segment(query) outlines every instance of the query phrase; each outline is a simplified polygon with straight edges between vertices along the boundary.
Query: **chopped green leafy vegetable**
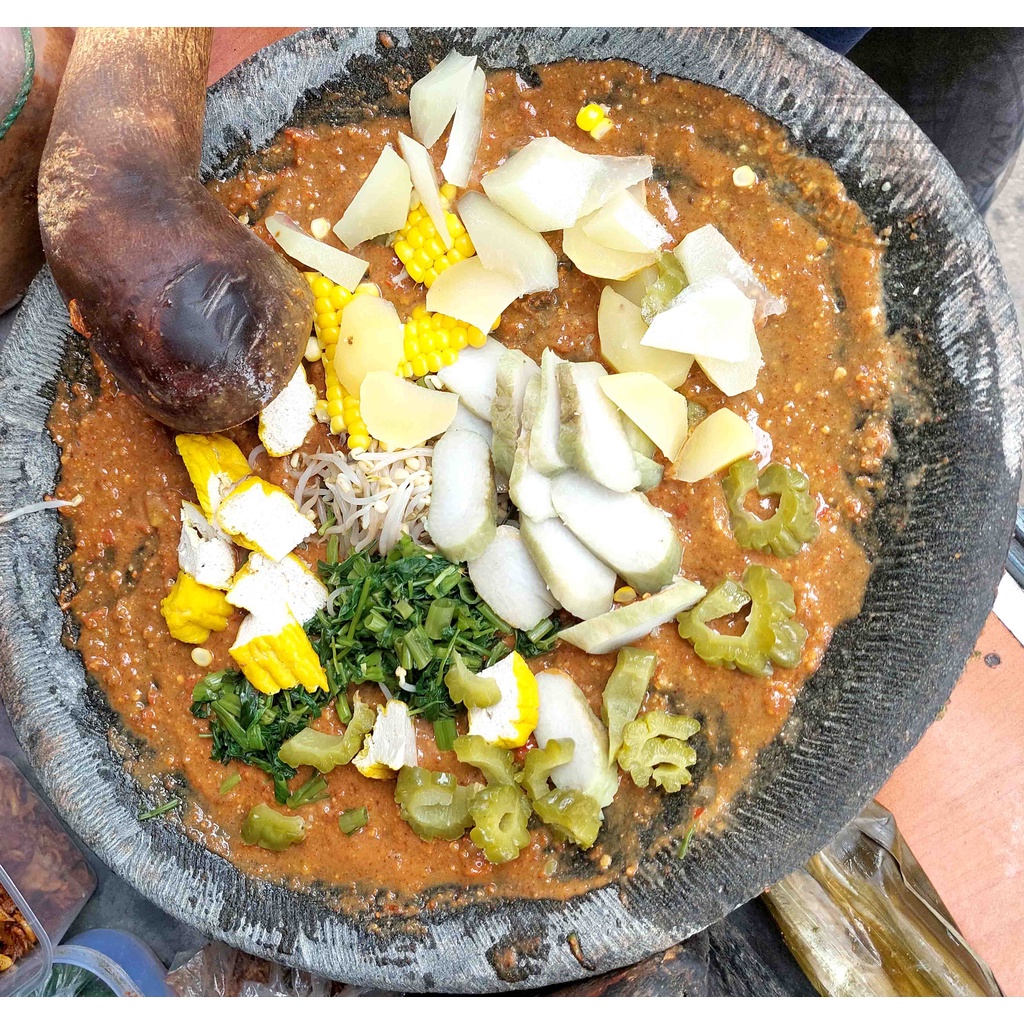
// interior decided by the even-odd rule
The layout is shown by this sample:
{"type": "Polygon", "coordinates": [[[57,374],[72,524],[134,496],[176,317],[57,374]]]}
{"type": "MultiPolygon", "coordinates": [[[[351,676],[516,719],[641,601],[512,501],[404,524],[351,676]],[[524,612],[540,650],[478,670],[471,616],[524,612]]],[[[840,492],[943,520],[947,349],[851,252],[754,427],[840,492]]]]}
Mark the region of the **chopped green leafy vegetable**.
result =
{"type": "Polygon", "coordinates": [[[219,788],[220,795],[225,795],[237,786],[241,781],[240,773],[236,772],[224,779],[219,788]]]}
{"type": "Polygon", "coordinates": [[[649,324],[655,316],[669,308],[687,284],[686,274],[679,259],[671,252],[663,252],[656,263],[658,277],[648,288],[641,302],[641,314],[645,322],[649,324]]]}
{"type": "Polygon", "coordinates": [[[327,797],[327,783],[323,776],[315,772],[310,779],[291,794],[286,801],[287,807],[294,809],[327,797]]]}
{"type": "Polygon", "coordinates": [[[368,808],[365,805],[357,808],[352,808],[342,812],[339,816],[338,822],[340,831],[346,835],[352,835],[360,829],[368,824],[369,820],[368,808]]]}
{"type": "Polygon", "coordinates": [[[302,686],[270,696],[257,691],[237,669],[223,669],[205,676],[193,689],[191,713],[197,718],[209,720],[212,737],[212,758],[226,764],[233,760],[256,766],[269,774],[274,779],[275,799],[284,804],[290,796],[287,783],[295,774],[295,767],[285,763],[279,755],[282,744],[303,729],[320,715],[333,698],[331,692],[319,691],[308,694],[302,686]]]}
{"type": "Polygon", "coordinates": [[[287,815],[277,811],[262,802],[251,810],[242,826],[241,835],[242,841],[249,845],[255,845],[271,851],[283,851],[303,839],[305,835],[306,823],[302,817],[287,815]]]}
{"type": "Polygon", "coordinates": [[[139,821],[146,821],[161,816],[178,807],[181,803],[181,799],[175,798],[166,803],[150,810],[139,814],[136,819],[139,821]]]}
{"type": "MultiPolygon", "coordinates": [[[[549,650],[554,644],[554,625],[547,620],[529,633],[511,629],[480,599],[462,567],[417,545],[406,535],[385,557],[358,551],[339,564],[320,563],[320,575],[332,593],[331,604],[314,618],[307,628],[333,691],[344,694],[350,685],[368,682],[382,683],[430,722],[454,718],[455,706],[445,676],[458,654],[462,666],[471,673],[508,655],[511,642],[524,658],[549,650]],[[405,669],[401,686],[397,674],[398,668],[405,669]]],[[[439,739],[442,744],[455,740],[451,730],[443,727],[439,739]]]]}

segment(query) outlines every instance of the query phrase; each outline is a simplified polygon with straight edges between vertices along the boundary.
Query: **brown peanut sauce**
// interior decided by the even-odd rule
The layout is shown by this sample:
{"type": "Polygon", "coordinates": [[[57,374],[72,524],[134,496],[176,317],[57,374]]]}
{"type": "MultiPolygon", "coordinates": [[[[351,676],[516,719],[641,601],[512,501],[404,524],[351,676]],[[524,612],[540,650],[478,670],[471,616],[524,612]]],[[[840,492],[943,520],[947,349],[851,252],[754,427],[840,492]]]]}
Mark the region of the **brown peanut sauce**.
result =
{"type": "MultiPolygon", "coordinates": [[[[709,412],[725,405],[758,425],[762,455],[798,466],[808,475],[819,506],[820,538],[792,559],[741,550],[731,535],[719,476],[692,485],[665,481],[649,497],[672,514],[684,545],[683,572],[708,587],[756,562],[773,567],[792,585],[808,640],[800,666],[763,679],[705,665],[669,623],[641,643],[660,655],[646,706],[691,714],[702,720],[698,762],[681,831],[698,818],[702,827],[727,827],[729,801],[748,780],[755,757],[785,724],[801,687],[819,665],[836,624],[858,613],[870,566],[852,530],[868,518],[890,442],[889,400],[904,357],[887,333],[881,291],[882,244],[828,165],[796,151],[783,128],[742,101],[716,89],[667,77],[656,80],[629,63],[565,63],[539,69],[539,87],[509,71],[489,74],[484,133],[471,184],[535,136],[554,135],[582,151],[618,155],[648,153],[656,174],[648,186],[649,207],[676,239],[710,222],[720,229],[789,309],[757,327],[765,362],[754,391],[726,399],[695,367],[681,391],[709,412]],[[590,100],[608,104],[616,128],[597,143],[574,125],[576,111],[590,100]],[[759,179],[751,188],[733,185],[733,170],[750,165],[759,179]]],[[[52,432],[63,449],[61,496],[83,495],[82,504],[67,512],[74,532],[72,613],[81,628],[77,646],[111,706],[147,746],[150,771],[183,776],[193,798],[186,824],[192,834],[251,874],[301,885],[315,881],[353,893],[384,892],[384,912],[399,910],[403,895],[442,885],[493,893],[563,897],[633,872],[652,843],[661,800],[624,779],[596,847],[581,857],[536,828],[531,846],[509,865],[491,866],[470,841],[424,843],[399,819],[391,782],[365,779],[349,766],[330,773],[330,799],[299,809],[309,824],[306,841],[280,854],[245,846],[237,837],[249,807],[273,799],[270,779],[257,769],[212,762],[205,724],[190,715],[190,690],[205,672],[167,632],[158,607],[176,575],[180,504],[195,497],[168,430],[148,418],[100,367],[99,389],[63,388],[53,411],[52,432]],[[370,825],[349,838],[337,829],[338,812],[364,803],[369,808],[370,825]],[[218,787],[237,768],[243,781],[224,796],[218,787]]],[[[269,241],[261,219],[280,210],[306,226],[317,216],[336,222],[373,166],[383,145],[410,128],[406,118],[387,116],[349,125],[286,129],[231,180],[211,182],[211,192],[269,241]]],[[[559,289],[517,300],[506,312],[495,336],[537,358],[546,346],[571,359],[599,359],[596,317],[602,283],[580,274],[561,254],[559,232],[547,236],[559,255],[559,289]]],[[[423,299],[423,290],[406,277],[392,250],[369,242],[355,251],[371,263],[370,277],[405,316],[423,299]]],[[[562,644],[540,662],[567,669],[597,708],[615,656],[592,657],[562,644]]],[[[476,773],[435,752],[427,729],[421,726],[421,765],[454,769],[468,782],[476,773]]],[[[232,664],[228,651],[242,616],[237,615],[225,632],[210,637],[214,669],[232,664]]],[[[261,456],[256,469],[276,482],[285,479],[287,464],[261,456]]],[[[258,443],[252,425],[230,432],[247,453],[258,443]]],[[[330,447],[330,438],[319,428],[302,451],[330,447]]],[[[322,552],[310,545],[298,552],[312,564],[322,552]]],[[[331,710],[317,728],[340,730],[331,710]]],[[[443,158],[444,141],[434,147],[435,164],[443,158]]]]}

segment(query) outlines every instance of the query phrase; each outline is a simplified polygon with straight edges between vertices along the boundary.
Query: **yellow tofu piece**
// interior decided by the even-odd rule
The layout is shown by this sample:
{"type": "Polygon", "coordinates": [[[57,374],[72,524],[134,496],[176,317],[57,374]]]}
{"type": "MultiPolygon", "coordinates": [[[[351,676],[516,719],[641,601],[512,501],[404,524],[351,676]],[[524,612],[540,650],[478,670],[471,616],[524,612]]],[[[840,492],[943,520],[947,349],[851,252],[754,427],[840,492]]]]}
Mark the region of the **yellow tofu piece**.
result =
{"type": "Polygon", "coordinates": [[[227,492],[239,481],[252,473],[246,458],[235,443],[222,435],[180,434],[175,437],[176,448],[183,460],[205,516],[212,519],[227,492]]]}
{"type": "Polygon", "coordinates": [[[477,673],[498,683],[500,700],[489,708],[468,708],[468,733],[480,736],[488,742],[503,748],[510,749],[523,746],[538,723],[539,692],[536,678],[523,658],[516,651],[492,666],[477,673]]]}
{"type": "Polygon", "coordinates": [[[190,575],[182,569],[168,594],[161,602],[161,612],[173,637],[183,642],[194,644],[204,643],[212,632],[219,632],[226,629],[234,609],[219,590],[200,584],[190,575]]]}
{"type": "Polygon", "coordinates": [[[276,562],[283,560],[298,544],[316,532],[312,523],[300,512],[291,495],[281,488],[251,475],[235,485],[221,502],[216,515],[216,523],[241,546],[257,551],[276,562]]]}
{"type": "Polygon", "coordinates": [[[301,685],[309,692],[328,689],[328,681],[317,655],[301,625],[282,602],[277,609],[258,615],[249,615],[243,622],[230,652],[246,677],[255,688],[267,694],[272,694],[301,685]]]}
{"type": "Polygon", "coordinates": [[[369,778],[382,779],[393,777],[402,766],[415,766],[419,763],[415,727],[407,704],[397,700],[390,700],[382,707],[378,708],[377,716],[372,730],[365,739],[362,751],[354,758],[352,762],[360,773],[369,778]]]}

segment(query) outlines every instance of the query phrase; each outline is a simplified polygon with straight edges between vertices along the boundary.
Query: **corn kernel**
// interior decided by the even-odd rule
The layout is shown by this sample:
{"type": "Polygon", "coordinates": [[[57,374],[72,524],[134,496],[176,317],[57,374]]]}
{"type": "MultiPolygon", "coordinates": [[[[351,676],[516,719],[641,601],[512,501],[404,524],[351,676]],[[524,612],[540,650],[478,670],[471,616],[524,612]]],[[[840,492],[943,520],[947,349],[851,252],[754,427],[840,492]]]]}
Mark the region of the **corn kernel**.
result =
{"type": "Polygon", "coordinates": [[[409,338],[407,337],[404,343],[404,352],[406,359],[410,359],[410,360],[420,353],[420,345],[415,338],[409,338]]]}
{"type": "Polygon", "coordinates": [[[447,257],[450,263],[451,264],[455,264],[466,258],[455,247],[447,252],[447,257]]]}
{"type": "Polygon", "coordinates": [[[406,236],[408,243],[416,250],[420,249],[424,243],[424,238],[423,233],[418,225],[410,230],[406,236]]]}
{"type": "Polygon", "coordinates": [[[596,141],[600,141],[614,126],[613,122],[605,116],[590,132],[591,137],[596,141]]]}
{"type": "Polygon", "coordinates": [[[332,287],[328,297],[332,306],[336,310],[342,308],[352,298],[352,293],[338,284],[332,287]]]}
{"type": "Polygon", "coordinates": [[[407,220],[407,228],[417,225],[425,215],[425,210],[421,205],[417,204],[410,211],[407,220]]]}
{"type": "Polygon", "coordinates": [[[334,326],[321,329],[320,334],[321,342],[327,345],[333,345],[337,343],[340,336],[340,332],[338,327],[334,326]]]}
{"type": "Polygon", "coordinates": [[[328,413],[332,418],[343,415],[344,409],[342,402],[336,399],[329,399],[327,406],[328,413]]]}
{"type": "Polygon", "coordinates": [[[425,241],[423,246],[423,250],[433,262],[439,259],[446,251],[444,246],[439,237],[435,236],[425,241]]]}
{"type": "Polygon", "coordinates": [[[315,299],[314,306],[314,312],[319,315],[327,314],[333,312],[333,308],[328,297],[324,296],[315,299]]]}
{"type": "Polygon", "coordinates": [[[206,668],[212,663],[213,657],[212,652],[206,648],[202,647],[195,647],[191,653],[191,658],[196,665],[202,668],[206,668]]]}
{"type": "Polygon", "coordinates": [[[443,351],[440,354],[441,363],[446,366],[450,366],[456,362],[458,358],[458,352],[453,348],[448,348],[443,351]]]}
{"type": "Polygon", "coordinates": [[[323,399],[317,399],[315,407],[315,415],[318,422],[325,423],[329,423],[330,418],[327,407],[328,405],[327,401],[323,399]]]}
{"type": "Polygon", "coordinates": [[[464,234],[454,240],[454,249],[463,256],[467,258],[475,254],[475,248],[468,234],[464,234]]]}
{"type": "Polygon", "coordinates": [[[342,405],[345,410],[354,409],[358,411],[359,407],[359,399],[353,395],[348,394],[343,397],[342,405]]]}
{"type": "Polygon", "coordinates": [[[439,275],[451,267],[451,262],[446,254],[438,257],[433,264],[433,269],[437,275],[439,275]]]}
{"type": "Polygon", "coordinates": [[[468,333],[465,327],[459,326],[452,331],[450,337],[450,343],[452,348],[457,351],[463,350],[468,344],[468,333]]]}
{"type": "Polygon", "coordinates": [[[442,197],[450,202],[457,196],[457,186],[450,183],[444,183],[439,190],[442,197]]]}
{"type": "Polygon", "coordinates": [[[310,232],[314,238],[321,240],[327,237],[331,227],[330,221],[322,217],[314,219],[310,225],[310,232]]]}
{"type": "Polygon", "coordinates": [[[331,281],[324,276],[320,275],[315,278],[311,284],[311,289],[316,299],[325,298],[329,293],[332,287],[331,281]]]}
{"type": "Polygon", "coordinates": [[[614,596],[615,603],[624,604],[628,604],[634,602],[637,598],[637,594],[633,587],[627,586],[623,586],[615,591],[614,596]]]}
{"type": "Polygon", "coordinates": [[[406,377],[411,377],[413,374],[411,363],[412,362],[406,361],[401,363],[399,368],[401,376],[406,377]]]}
{"type": "Polygon", "coordinates": [[[411,360],[413,374],[418,377],[423,376],[428,372],[427,364],[424,356],[419,355],[411,360]]]}
{"type": "Polygon", "coordinates": [[[349,449],[354,450],[358,449],[365,450],[369,447],[370,440],[369,435],[365,434],[350,434],[348,441],[349,449]]]}
{"type": "Polygon", "coordinates": [[[375,284],[371,282],[363,282],[356,287],[354,294],[361,295],[371,295],[377,297],[381,297],[382,294],[380,288],[375,284]]]}
{"type": "Polygon", "coordinates": [[[396,255],[403,264],[407,264],[413,257],[415,253],[415,247],[406,239],[400,239],[396,241],[394,248],[396,255]]]}
{"type": "Polygon", "coordinates": [[[313,282],[320,276],[317,272],[313,271],[303,271],[302,275],[309,285],[312,287],[313,282]]]}
{"type": "Polygon", "coordinates": [[[443,364],[440,353],[436,351],[431,351],[425,358],[427,369],[432,373],[438,372],[443,364]]]}
{"type": "Polygon", "coordinates": [[[598,124],[606,115],[604,108],[600,105],[596,103],[589,103],[582,107],[578,112],[576,116],[576,124],[582,131],[589,132],[595,128],[598,124]]]}
{"type": "Polygon", "coordinates": [[[416,319],[430,319],[430,315],[427,313],[425,305],[416,305],[413,311],[412,316],[416,319]]]}
{"type": "Polygon", "coordinates": [[[455,239],[465,234],[466,230],[463,224],[455,214],[448,212],[445,216],[446,225],[452,238],[455,239]]]}
{"type": "Polygon", "coordinates": [[[330,423],[330,431],[334,434],[342,434],[345,430],[345,426],[342,417],[339,415],[331,418],[330,423]]]}
{"type": "Polygon", "coordinates": [[[333,311],[316,314],[315,322],[318,328],[324,329],[338,326],[338,314],[333,311]]]}
{"type": "Polygon", "coordinates": [[[438,274],[434,267],[430,266],[425,271],[423,275],[423,282],[428,289],[434,284],[437,278],[438,274]]]}
{"type": "Polygon", "coordinates": [[[321,359],[321,350],[319,342],[315,336],[311,336],[308,340],[304,353],[304,358],[308,361],[313,362],[321,359]]]}
{"type": "Polygon", "coordinates": [[[486,341],[486,335],[473,325],[468,326],[468,342],[471,347],[478,348],[482,347],[486,341]]]}
{"type": "Polygon", "coordinates": [[[501,322],[501,318],[500,313],[496,318],[492,325],[491,330],[496,330],[500,326],[501,322]]]}

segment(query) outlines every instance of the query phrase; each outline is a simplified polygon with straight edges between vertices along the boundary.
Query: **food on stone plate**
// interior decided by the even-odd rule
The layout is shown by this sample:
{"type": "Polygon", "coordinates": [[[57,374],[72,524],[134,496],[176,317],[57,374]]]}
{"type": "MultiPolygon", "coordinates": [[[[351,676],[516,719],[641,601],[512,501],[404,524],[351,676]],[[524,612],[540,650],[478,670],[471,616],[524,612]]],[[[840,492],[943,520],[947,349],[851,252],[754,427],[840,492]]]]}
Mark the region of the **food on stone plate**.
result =
{"type": "Polygon", "coordinates": [[[64,449],[63,495],[83,497],[66,515],[75,533],[73,611],[86,668],[180,793],[194,831],[249,872],[304,882],[408,892],[474,880],[505,893],[567,895],[634,871],[653,835],[680,848],[691,827],[716,827],[822,659],[835,626],[858,611],[870,566],[860,534],[884,479],[890,399],[900,360],[881,307],[881,243],[827,165],[797,152],[782,129],[733,96],[616,61],[539,67],[536,83],[453,52],[411,88],[411,119],[391,112],[355,123],[292,128],[210,192],[301,269],[315,305],[314,332],[293,382],[253,422],[220,435],[174,434],[145,418],[98,364],[94,386],[61,396],[51,423],[64,449]],[[844,234],[831,236],[818,198],[844,209],[844,234]],[[736,186],[733,170],[755,164],[756,184],[736,186]]]}

